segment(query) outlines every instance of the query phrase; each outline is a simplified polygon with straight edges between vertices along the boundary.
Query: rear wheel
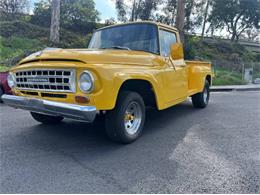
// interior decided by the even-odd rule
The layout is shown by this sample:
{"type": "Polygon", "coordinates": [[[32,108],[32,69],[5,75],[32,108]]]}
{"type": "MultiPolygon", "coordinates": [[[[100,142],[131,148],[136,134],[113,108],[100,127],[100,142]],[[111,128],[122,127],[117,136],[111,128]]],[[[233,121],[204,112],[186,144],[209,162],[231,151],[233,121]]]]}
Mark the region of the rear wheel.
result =
{"type": "Polygon", "coordinates": [[[192,102],[194,107],[197,108],[205,108],[208,104],[210,96],[210,92],[209,83],[206,79],[203,91],[192,96],[192,102]]]}
{"type": "Polygon", "coordinates": [[[115,107],[112,111],[108,111],[106,114],[106,132],[109,138],[116,142],[125,143],[130,143],[134,141],[141,135],[143,128],[145,120],[145,106],[144,102],[142,98],[138,93],[129,91],[122,91],[119,95],[118,100],[115,107]]]}
{"type": "Polygon", "coordinates": [[[44,124],[56,124],[62,121],[65,118],[58,116],[53,116],[41,114],[33,112],[31,112],[31,116],[37,121],[44,124]]]}

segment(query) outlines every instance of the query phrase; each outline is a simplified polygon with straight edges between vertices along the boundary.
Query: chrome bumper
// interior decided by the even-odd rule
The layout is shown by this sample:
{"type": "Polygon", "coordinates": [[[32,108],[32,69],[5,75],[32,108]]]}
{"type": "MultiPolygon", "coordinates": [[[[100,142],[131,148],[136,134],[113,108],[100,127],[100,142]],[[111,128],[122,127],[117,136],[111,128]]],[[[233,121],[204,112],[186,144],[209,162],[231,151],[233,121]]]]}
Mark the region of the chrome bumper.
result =
{"type": "Polygon", "coordinates": [[[82,120],[88,122],[93,122],[95,118],[97,112],[96,107],[92,106],[83,106],[58,102],[51,101],[25,97],[10,95],[3,95],[1,99],[5,102],[4,103],[12,107],[27,110],[38,113],[55,116],[64,116],[62,117],[78,120],[82,120]]]}

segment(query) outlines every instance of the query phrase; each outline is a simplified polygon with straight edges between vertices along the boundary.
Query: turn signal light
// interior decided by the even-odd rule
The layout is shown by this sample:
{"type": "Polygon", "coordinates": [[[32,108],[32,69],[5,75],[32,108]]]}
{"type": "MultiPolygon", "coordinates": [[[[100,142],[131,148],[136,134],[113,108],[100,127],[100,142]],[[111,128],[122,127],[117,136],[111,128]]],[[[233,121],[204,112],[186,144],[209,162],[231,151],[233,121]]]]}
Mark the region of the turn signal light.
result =
{"type": "Polygon", "coordinates": [[[76,96],[75,99],[76,102],[79,103],[83,104],[88,103],[89,103],[90,99],[89,101],[89,98],[82,96],[76,96]]]}

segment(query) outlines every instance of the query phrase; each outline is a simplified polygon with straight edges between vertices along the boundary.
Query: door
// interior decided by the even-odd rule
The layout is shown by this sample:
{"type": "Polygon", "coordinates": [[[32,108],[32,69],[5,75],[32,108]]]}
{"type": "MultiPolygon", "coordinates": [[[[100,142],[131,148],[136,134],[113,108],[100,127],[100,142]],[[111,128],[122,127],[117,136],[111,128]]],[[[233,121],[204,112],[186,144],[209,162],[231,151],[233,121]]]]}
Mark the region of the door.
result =
{"type": "Polygon", "coordinates": [[[170,47],[172,44],[177,42],[177,38],[176,33],[168,31],[163,29],[159,29],[160,48],[162,59],[164,60],[165,64],[165,68],[163,71],[163,77],[164,87],[163,85],[165,95],[164,95],[166,100],[166,104],[170,105],[177,101],[187,97],[188,89],[187,68],[184,59],[178,60],[170,60],[169,56],[170,54],[170,47]]]}

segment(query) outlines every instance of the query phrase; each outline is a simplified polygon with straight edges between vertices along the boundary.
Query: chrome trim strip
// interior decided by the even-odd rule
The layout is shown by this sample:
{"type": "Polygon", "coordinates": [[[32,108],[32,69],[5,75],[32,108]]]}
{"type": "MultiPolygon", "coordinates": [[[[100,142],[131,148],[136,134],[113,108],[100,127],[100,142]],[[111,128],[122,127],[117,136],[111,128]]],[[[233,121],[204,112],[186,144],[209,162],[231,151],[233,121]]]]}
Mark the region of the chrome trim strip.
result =
{"type": "Polygon", "coordinates": [[[64,103],[60,102],[56,102],[52,101],[26,97],[10,95],[4,95],[3,94],[2,99],[6,105],[13,107],[31,111],[48,115],[59,116],[76,120],[81,120],[87,122],[93,122],[97,113],[96,107],[92,106],[84,106],[73,104],[64,103]]]}

